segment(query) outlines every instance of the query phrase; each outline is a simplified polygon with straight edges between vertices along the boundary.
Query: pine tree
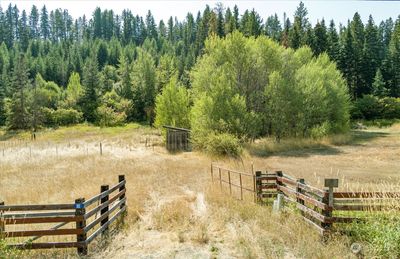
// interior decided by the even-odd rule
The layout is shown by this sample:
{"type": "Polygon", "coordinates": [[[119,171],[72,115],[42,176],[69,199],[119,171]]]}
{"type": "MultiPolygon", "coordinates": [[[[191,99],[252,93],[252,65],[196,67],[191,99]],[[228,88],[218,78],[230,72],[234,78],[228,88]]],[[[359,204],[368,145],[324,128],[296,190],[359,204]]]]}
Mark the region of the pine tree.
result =
{"type": "Polygon", "coordinates": [[[34,4],[31,9],[30,15],[29,18],[29,23],[31,34],[33,39],[37,39],[37,38],[39,35],[39,12],[36,6],[34,4]]]}
{"type": "Polygon", "coordinates": [[[217,35],[221,37],[225,36],[224,20],[224,16],[223,13],[224,9],[222,3],[217,3],[216,6],[215,11],[217,15],[217,35]]]}
{"type": "Polygon", "coordinates": [[[364,76],[364,68],[363,53],[365,38],[364,30],[364,26],[361,20],[360,15],[356,12],[350,24],[350,30],[352,35],[353,43],[353,47],[352,57],[354,61],[354,76],[353,74],[354,79],[355,97],[361,96],[369,91],[368,87],[366,84],[364,76]]]}
{"type": "Polygon", "coordinates": [[[133,18],[131,11],[125,9],[122,11],[122,15],[123,27],[122,36],[123,44],[125,45],[132,41],[133,35],[133,30],[132,26],[133,18]]]}
{"type": "Polygon", "coordinates": [[[239,29],[239,10],[237,6],[238,5],[235,5],[233,11],[233,19],[234,21],[235,29],[239,29]]]}
{"type": "Polygon", "coordinates": [[[346,79],[350,94],[353,99],[357,98],[357,89],[355,70],[355,64],[356,60],[354,58],[354,49],[353,38],[350,27],[349,25],[345,30],[342,39],[340,50],[339,52],[338,65],[345,78],[346,79]]]}
{"type": "Polygon", "coordinates": [[[288,18],[286,18],[286,14],[284,14],[284,28],[282,34],[281,41],[281,45],[285,47],[285,48],[289,47],[290,42],[289,41],[289,35],[291,26],[290,19],[288,18]]]}
{"type": "MultiPolygon", "coordinates": [[[[374,75],[377,74],[377,68],[381,65],[380,54],[381,51],[378,36],[378,29],[375,25],[372,17],[370,14],[368,22],[365,28],[365,42],[363,52],[363,64],[364,62],[363,71],[363,78],[365,82],[366,86],[364,87],[369,88],[364,92],[369,93],[369,89],[371,89],[374,79],[374,75]]],[[[380,76],[382,76],[381,72],[379,71],[380,76]]]]}
{"type": "Polygon", "coordinates": [[[126,56],[125,55],[121,55],[119,61],[118,69],[117,71],[119,78],[120,83],[120,87],[118,93],[121,96],[126,99],[131,100],[132,100],[133,96],[132,91],[131,70],[131,66],[126,56]]]}
{"type": "Polygon", "coordinates": [[[103,28],[102,23],[102,16],[101,9],[98,7],[96,7],[96,8],[93,15],[93,37],[96,38],[102,38],[103,34],[102,32],[103,28]]]}
{"type": "Polygon", "coordinates": [[[101,41],[98,46],[97,51],[97,60],[100,71],[107,63],[108,59],[108,49],[106,43],[103,41],[101,41]]]}
{"type": "Polygon", "coordinates": [[[98,65],[96,57],[93,53],[90,58],[87,60],[83,70],[83,86],[84,90],[80,102],[85,119],[90,122],[95,122],[96,118],[96,110],[99,105],[99,99],[98,92],[100,88],[99,82],[100,82],[99,78],[98,65]]]}
{"type": "Polygon", "coordinates": [[[3,77],[2,79],[1,77],[0,84],[0,126],[1,126],[5,125],[6,119],[5,99],[6,97],[6,82],[3,77]]]}
{"type": "Polygon", "coordinates": [[[225,34],[228,34],[232,32],[236,29],[235,27],[235,23],[234,18],[231,11],[229,7],[228,7],[225,13],[224,28],[225,34]]]}
{"type": "Polygon", "coordinates": [[[396,21],[389,45],[389,49],[388,58],[390,66],[390,72],[391,76],[390,87],[391,95],[395,97],[400,97],[400,16],[396,21]]]}
{"type": "Polygon", "coordinates": [[[270,16],[268,17],[266,22],[265,25],[265,34],[273,39],[278,42],[281,40],[281,36],[282,30],[281,23],[280,25],[279,19],[276,13],[274,14],[276,15],[270,16]]]}
{"type": "Polygon", "coordinates": [[[313,50],[315,55],[318,55],[328,50],[328,41],[327,30],[326,28],[324,18],[321,22],[317,22],[317,23],[314,29],[315,41],[315,42],[313,50]]]}
{"type": "Polygon", "coordinates": [[[4,30],[3,28],[4,35],[3,37],[8,48],[10,48],[13,44],[15,38],[14,33],[15,28],[17,25],[18,24],[14,23],[13,14],[13,9],[11,3],[10,3],[5,13],[4,21],[4,30]]]}
{"type": "Polygon", "coordinates": [[[289,31],[288,38],[290,47],[296,49],[308,43],[309,44],[313,41],[314,36],[313,35],[312,30],[309,30],[310,26],[311,26],[307,18],[308,12],[303,2],[300,2],[299,6],[296,9],[294,16],[294,20],[293,25],[289,31]]]}
{"type": "Polygon", "coordinates": [[[29,115],[27,108],[27,90],[30,88],[31,84],[29,77],[29,72],[26,61],[25,57],[21,54],[17,59],[12,73],[11,88],[13,93],[9,109],[7,113],[7,118],[6,123],[9,129],[28,129],[30,120],[29,115]]]}
{"type": "Polygon", "coordinates": [[[372,89],[373,96],[374,95],[379,97],[383,97],[387,95],[388,93],[382,74],[380,69],[378,69],[375,76],[373,80],[372,89]]]}
{"type": "Polygon", "coordinates": [[[50,29],[48,13],[45,5],[44,5],[41,11],[40,18],[40,33],[42,38],[45,39],[49,39],[50,35],[50,29]]]}
{"type": "Polygon", "coordinates": [[[330,23],[329,27],[327,40],[328,42],[328,47],[327,52],[330,58],[335,61],[338,61],[339,57],[339,47],[340,49],[339,42],[339,37],[336,29],[335,24],[333,20],[331,20],[330,23]]]}
{"type": "Polygon", "coordinates": [[[168,21],[168,39],[170,42],[174,42],[175,37],[174,36],[174,29],[173,31],[174,25],[173,20],[172,16],[171,16],[168,21]]]}
{"type": "Polygon", "coordinates": [[[153,16],[150,10],[149,10],[146,16],[146,23],[147,35],[149,38],[156,39],[158,38],[157,31],[157,29],[155,21],[153,16]]]}
{"type": "Polygon", "coordinates": [[[29,42],[30,36],[30,30],[28,26],[28,22],[27,17],[25,10],[23,10],[21,18],[18,25],[19,40],[21,44],[21,47],[24,52],[27,50],[29,42]]]}
{"type": "Polygon", "coordinates": [[[139,49],[138,57],[133,66],[133,69],[131,75],[133,94],[133,105],[135,108],[135,113],[136,119],[141,120],[146,120],[150,123],[152,123],[154,116],[153,112],[154,106],[154,100],[156,93],[156,74],[154,62],[153,58],[148,53],[141,49],[139,49]]]}

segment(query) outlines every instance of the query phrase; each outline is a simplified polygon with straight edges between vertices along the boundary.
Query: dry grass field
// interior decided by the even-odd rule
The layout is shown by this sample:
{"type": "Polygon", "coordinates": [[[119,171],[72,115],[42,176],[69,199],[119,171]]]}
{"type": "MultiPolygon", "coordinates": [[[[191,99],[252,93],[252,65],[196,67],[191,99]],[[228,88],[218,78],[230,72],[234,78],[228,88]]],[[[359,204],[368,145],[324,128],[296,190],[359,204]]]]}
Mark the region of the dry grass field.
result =
{"type": "MultiPolygon", "coordinates": [[[[234,199],[219,190],[219,186],[212,186],[210,179],[210,157],[196,152],[169,154],[163,146],[159,132],[150,128],[132,124],[122,128],[102,129],[83,125],[70,128],[63,128],[38,134],[36,142],[16,140],[20,138],[30,138],[25,134],[10,136],[0,134],[0,197],[7,204],[70,203],[81,197],[88,198],[99,193],[101,184],[115,184],[119,174],[125,174],[127,181],[128,218],[126,227],[110,240],[109,244],[101,249],[92,247],[90,256],[97,258],[330,258],[353,258],[349,249],[350,243],[346,237],[336,237],[326,244],[321,243],[319,237],[295,215],[289,214],[272,215],[270,208],[234,199]],[[104,153],[100,156],[100,142],[104,153]]],[[[231,168],[250,172],[252,162],[256,170],[282,170],[293,176],[305,178],[309,182],[321,187],[324,177],[340,178],[340,188],[352,190],[371,188],[383,190],[398,189],[400,178],[400,125],[382,129],[374,128],[352,132],[352,139],[341,145],[322,143],[306,149],[291,151],[280,151],[272,155],[262,152],[263,145],[268,145],[267,140],[255,144],[245,152],[242,160],[225,160],[217,162],[231,168]]],[[[21,254],[26,257],[35,256],[68,258],[76,256],[73,249],[57,252],[40,252],[21,254]]]]}

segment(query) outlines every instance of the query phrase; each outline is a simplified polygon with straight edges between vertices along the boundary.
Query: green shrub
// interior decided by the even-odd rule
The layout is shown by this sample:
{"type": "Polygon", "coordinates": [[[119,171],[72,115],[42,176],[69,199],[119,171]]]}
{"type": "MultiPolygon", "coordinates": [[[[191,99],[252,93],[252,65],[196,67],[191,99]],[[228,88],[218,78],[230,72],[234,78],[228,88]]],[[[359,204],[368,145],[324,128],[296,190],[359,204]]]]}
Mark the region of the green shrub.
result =
{"type": "Polygon", "coordinates": [[[386,97],[380,100],[381,105],[382,109],[382,118],[389,119],[399,119],[400,117],[400,98],[396,98],[386,97]]]}
{"type": "Polygon", "coordinates": [[[361,98],[357,99],[354,103],[352,113],[352,117],[355,119],[362,119],[371,120],[376,119],[381,117],[382,111],[382,107],[378,97],[371,95],[365,95],[361,98]]]}
{"type": "Polygon", "coordinates": [[[344,226],[353,242],[363,243],[366,248],[366,253],[370,256],[377,256],[380,258],[400,258],[400,218],[398,214],[390,213],[382,215],[376,215],[363,222],[355,222],[344,226]]]}
{"type": "Polygon", "coordinates": [[[113,108],[109,107],[103,105],[97,108],[97,112],[98,124],[103,127],[106,126],[120,126],[124,124],[126,120],[127,116],[126,116],[125,112],[116,112],[113,108]]]}
{"type": "Polygon", "coordinates": [[[355,119],[376,120],[377,119],[400,119],[400,98],[386,97],[379,99],[378,97],[371,95],[365,95],[361,98],[357,99],[354,103],[352,111],[352,118],[355,119]]]}
{"type": "Polygon", "coordinates": [[[212,132],[200,139],[196,140],[202,142],[196,142],[195,145],[200,146],[208,153],[215,156],[226,156],[235,158],[239,157],[242,151],[242,146],[239,139],[235,136],[231,134],[227,133],[216,133],[212,132]]]}
{"type": "Polygon", "coordinates": [[[311,134],[310,134],[312,138],[317,139],[321,138],[328,135],[330,131],[330,124],[328,122],[324,122],[323,124],[315,126],[311,129],[311,134]]]}
{"type": "Polygon", "coordinates": [[[45,125],[50,126],[65,126],[75,124],[82,122],[83,118],[83,116],[82,112],[76,110],[71,108],[59,108],[55,110],[46,107],[41,109],[41,113],[43,117],[44,123],[45,125]]]}
{"type": "Polygon", "coordinates": [[[69,125],[76,124],[82,121],[83,116],[82,112],[80,112],[72,108],[68,109],[59,108],[53,112],[53,119],[55,124],[59,126],[64,126],[69,125]]]}

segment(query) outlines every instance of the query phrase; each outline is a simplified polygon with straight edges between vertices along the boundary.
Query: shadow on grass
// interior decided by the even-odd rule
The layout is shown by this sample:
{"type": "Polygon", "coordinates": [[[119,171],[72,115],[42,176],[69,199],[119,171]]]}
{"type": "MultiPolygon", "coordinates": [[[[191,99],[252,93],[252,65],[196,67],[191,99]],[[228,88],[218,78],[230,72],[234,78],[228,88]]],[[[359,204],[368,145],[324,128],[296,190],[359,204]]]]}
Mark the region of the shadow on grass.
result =
{"type": "Polygon", "coordinates": [[[341,146],[361,146],[368,142],[378,138],[386,137],[391,134],[375,131],[352,130],[349,134],[333,136],[321,140],[305,139],[290,139],[282,140],[281,143],[277,143],[270,139],[264,140],[258,143],[249,144],[245,147],[251,155],[259,157],[279,156],[284,157],[307,157],[315,155],[336,155],[342,153],[341,146]]]}
{"type": "Polygon", "coordinates": [[[3,130],[5,131],[0,130],[0,141],[7,141],[11,139],[16,139],[14,138],[20,137],[21,133],[24,133],[21,131],[7,131],[3,130]]]}
{"type": "Polygon", "coordinates": [[[314,147],[307,147],[299,148],[301,147],[285,150],[281,150],[277,151],[273,150],[260,146],[247,147],[247,149],[251,155],[261,157],[279,156],[284,157],[307,157],[315,155],[336,155],[341,153],[340,149],[326,145],[319,145],[314,147]]]}
{"type": "Polygon", "coordinates": [[[351,137],[352,137],[349,143],[346,144],[348,145],[357,146],[362,145],[367,142],[371,141],[377,138],[380,138],[389,136],[390,134],[385,132],[373,131],[353,130],[351,132],[351,137]]]}

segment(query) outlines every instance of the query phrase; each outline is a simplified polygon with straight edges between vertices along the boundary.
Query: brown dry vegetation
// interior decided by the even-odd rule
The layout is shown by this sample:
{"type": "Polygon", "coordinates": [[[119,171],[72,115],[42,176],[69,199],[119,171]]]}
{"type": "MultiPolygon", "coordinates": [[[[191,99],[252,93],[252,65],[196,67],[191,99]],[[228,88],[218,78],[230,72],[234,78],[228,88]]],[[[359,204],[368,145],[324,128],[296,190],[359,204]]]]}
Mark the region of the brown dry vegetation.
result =
{"type": "MultiPolygon", "coordinates": [[[[290,214],[276,215],[272,214],[269,207],[259,206],[247,201],[241,202],[227,196],[226,191],[221,193],[218,185],[210,185],[210,158],[196,152],[169,155],[161,144],[161,138],[157,131],[137,125],[130,125],[122,128],[103,129],[86,126],[61,129],[40,134],[36,142],[14,141],[27,135],[0,136],[4,141],[0,141],[0,199],[8,204],[69,203],[80,197],[88,198],[98,193],[102,184],[115,184],[119,174],[125,174],[127,179],[128,223],[124,230],[112,238],[109,245],[103,249],[92,248],[92,257],[131,258],[323,258],[352,258],[349,249],[349,242],[346,237],[338,237],[325,244],[321,243],[319,236],[295,215],[290,214]],[[103,156],[99,154],[99,142],[103,143],[103,156]],[[151,145],[145,148],[146,138],[151,145]]],[[[252,161],[255,169],[282,170],[296,177],[301,177],[320,187],[324,177],[337,177],[341,180],[340,188],[353,190],[366,188],[385,189],[395,188],[400,180],[400,164],[396,162],[400,156],[400,125],[385,129],[371,129],[352,133],[354,137],[341,146],[336,146],[326,142],[296,151],[279,150],[273,155],[267,156],[261,151],[263,143],[254,144],[241,161],[235,160],[218,161],[228,167],[250,172],[252,161]]],[[[74,249],[60,252],[35,252],[35,256],[47,256],[74,257],[74,249]]],[[[26,256],[34,255],[27,252],[26,256]]]]}

